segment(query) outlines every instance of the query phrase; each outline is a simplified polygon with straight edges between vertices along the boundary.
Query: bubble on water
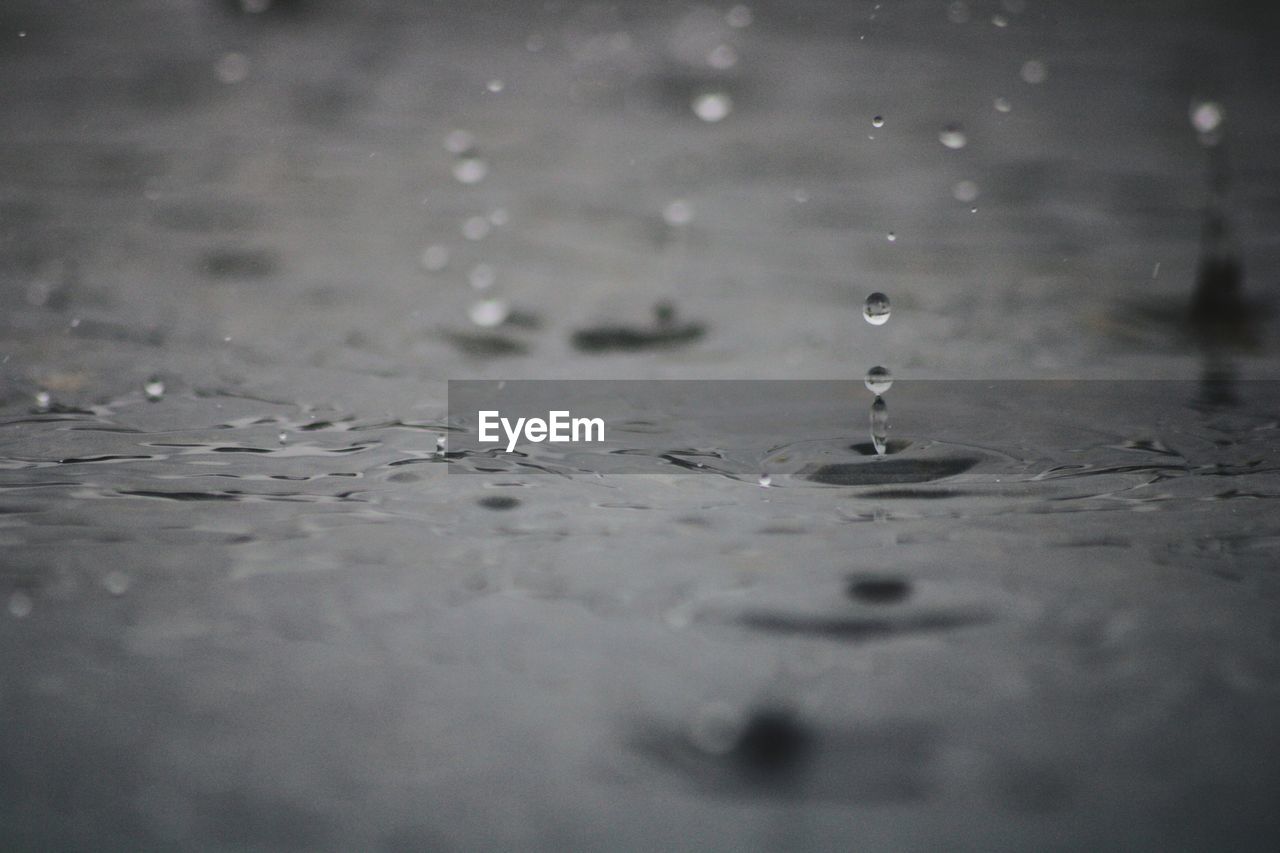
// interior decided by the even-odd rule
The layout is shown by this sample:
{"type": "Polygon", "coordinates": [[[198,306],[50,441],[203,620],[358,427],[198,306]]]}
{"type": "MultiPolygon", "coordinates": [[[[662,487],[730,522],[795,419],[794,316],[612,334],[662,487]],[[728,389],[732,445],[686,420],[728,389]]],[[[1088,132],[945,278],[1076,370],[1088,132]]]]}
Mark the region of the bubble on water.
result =
{"type": "Polygon", "coordinates": [[[452,171],[456,180],[463,184],[469,185],[478,183],[484,179],[488,172],[488,167],[485,161],[479,158],[469,157],[458,160],[454,165],[452,171]]]}
{"type": "Polygon", "coordinates": [[[163,396],[165,392],[165,385],[159,378],[152,378],[145,383],[143,387],[144,393],[147,399],[152,402],[159,401],[163,396]]]}
{"type": "Polygon", "coordinates": [[[17,590],[10,594],[8,602],[8,611],[15,618],[21,619],[29,616],[33,609],[33,604],[32,600],[28,594],[21,590],[17,590]]]}
{"type": "Polygon", "coordinates": [[[734,749],[741,735],[744,725],[743,715],[739,710],[724,702],[715,702],[704,706],[697,711],[691,723],[688,735],[690,743],[697,749],[710,755],[726,755],[734,749]]]}
{"type": "Polygon", "coordinates": [[[979,188],[975,182],[967,180],[963,180],[955,184],[952,189],[953,197],[957,200],[963,202],[972,202],[979,196],[979,188]]]}
{"type": "Polygon", "coordinates": [[[1007,98],[1001,97],[994,98],[993,104],[996,111],[1003,113],[1009,113],[1012,108],[1011,102],[1007,98]]]}
{"type": "Polygon", "coordinates": [[[242,82],[248,77],[250,69],[250,60],[241,53],[232,52],[224,55],[218,59],[214,66],[214,73],[218,80],[225,84],[236,84],[242,82]]]}
{"type": "Polygon", "coordinates": [[[491,265],[484,263],[479,263],[472,267],[468,274],[468,280],[472,288],[479,290],[484,290],[492,287],[496,279],[496,271],[491,265]]]}
{"type": "Polygon", "coordinates": [[[107,592],[114,596],[119,596],[124,594],[129,588],[131,584],[131,579],[127,574],[119,570],[111,570],[103,578],[102,583],[107,592]]]}
{"type": "Polygon", "coordinates": [[[49,410],[52,404],[51,394],[47,391],[41,390],[36,393],[34,398],[36,410],[44,412],[49,410]]]}
{"type": "Polygon", "coordinates": [[[896,236],[895,232],[890,231],[886,236],[887,241],[892,242],[896,242],[896,236]]]}
{"type": "Polygon", "coordinates": [[[720,70],[726,70],[733,67],[737,63],[738,59],[736,52],[730,45],[724,44],[720,44],[710,50],[707,55],[707,63],[713,68],[720,70]]]}
{"type": "Polygon", "coordinates": [[[456,129],[449,132],[444,139],[444,147],[451,153],[459,155],[464,154],[474,149],[475,145],[475,137],[469,132],[462,129],[456,129]]]}
{"type": "Polygon", "coordinates": [[[726,13],[726,20],[729,25],[734,28],[744,28],[750,26],[753,20],[753,15],[751,9],[744,5],[735,5],[726,13]]]}
{"type": "Polygon", "coordinates": [[[882,366],[875,366],[868,370],[864,379],[864,383],[868,390],[878,397],[888,391],[892,385],[893,381],[889,370],[882,366]]]}
{"type": "Polygon", "coordinates": [[[1206,101],[1193,104],[1190,113],[1190,120],[1197,132],[1203,135],[1211,134],[1217,131],[1224,117],[1223,110],[1217,102],[1206,101]]]}
{"type": "Polygon", "coordinates": [[[662,215],[666,224],[675,227],[686,225],[692,220],[694,213],[692,205],[686,200],[678,199],[672,201],[664,207],[662,215]]]}
{"type": "Polygon", "coordinates": [[[772,483],[771,476],[766,473],[762,473],[758,479],[758,484],[762,487],[770,487],[772,483]]]}
{"type": "Polygon", "coordinates": [[[889,423],[887,405],[882,396],[877,396],[872,404],[870,414],[870,432],[872,443],[877,455],[884,455],[887,451],[889,423]]]}
{"type": "Polygon", "coordinates": [[[478,241],[483,239],[490,233],[492,226],[488,219],[483,216],[473,216],[463,221],[461,232],[465,239],[472,241],[478,241]]]}
{"type": "Polygon", "coordinates": [[[692,109],[696,116],[705,122],[714,123],[721,121],[728,116],[732,109],[732,100],[727,94],[720,92],[711,92],[698,95],[692,102],[692,109]]]}
{"type": "Polygon", "coordinates": [[[432,272],[438,272],[444,270],[448,265],[450,258],[450,251],[447,246],[435,244],[427,247],[421,253],[420,262],[425,269],[432,272]]]}
{"type": "Polygon", "coordinates": [[[510,219],[508,211],[504,208],[496,208],[488,214],[489,221],[493,226],[498,227],[506,225],[510,219]]]}
{"type": "Polygon", "coordinates": [[[950,21],[957,24],[962,24],[968,22],[970,18],[970,10],[967,3],[962,0],[956,0],[948,5],[947,14],[950,21]]]}
{"type": "Polygon", "coordinates": [[[953,150],[958,150],[964,148],[967,143],[967,137],[959,125],[952,124],[947,126],[940,132],[939,137],[940,142],[946,147],[953,150]]]}
{"type": "Polygon", "coordinates": [[[872,121],[873,127],[878,128],[883,127],[884,123],[884,118],[878,115],[873,117],[872,121]]]}
{"type": "Polygon", "coordinates": [[[884,324],[889,320],[891,308],[889,298],[884,293],[875,292],[867,296],[864,305],[863,316],[868,323],[879,326],[884,324]]]}
{"type": "Polygon", "coordinates": [[[468,313],[471,320],[475,325],[486,328],[490,328],[498,326],[505,322],[510,313],[510,306],[506,300],[498,298],[479,300],[471,306],[468,313]]]}
{"type": "Polygon", "coordinates": [[[505,88],[505,82],[497,78],[489,80],[486,84],[486,89],[491,93],[501,93],[505,88]]]}
{"type": "Polygon", "coordinates": [[[1028,61],[1023,64],[1020,71],[1020,75],[1023,80],[1030,84],[1038,84],[1043,82],[1047,77],[1047,67],[1042,61],[1033,59],[1028,61]]]}

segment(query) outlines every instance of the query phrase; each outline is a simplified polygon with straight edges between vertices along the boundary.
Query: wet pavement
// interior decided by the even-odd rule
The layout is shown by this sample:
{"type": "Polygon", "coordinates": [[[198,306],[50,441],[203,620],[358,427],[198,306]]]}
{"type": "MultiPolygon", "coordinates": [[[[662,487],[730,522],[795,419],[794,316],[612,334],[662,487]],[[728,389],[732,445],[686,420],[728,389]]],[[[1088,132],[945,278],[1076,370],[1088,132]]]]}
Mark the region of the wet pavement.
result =
{"type": "Polygon", "coordinates": [[[6,849],[379,850],[520,849],[1276,849],[1280,798],[1280,521],[1280,365],[1275,348],[1280,190],[1277,13],[1199,3],[681,3],[141,2],[52,6],[23,0],[0,9],[0,300],[0,845],[6,849]],[[727,382],[712,418],[650,407],[596,450],[479,453],[448,399],[447,379],[833,380],[853,387],[727,382]],[[872,436],[863,377],[878,364],[891,370],[886,419],[872,436]],[[893,302],[883,326],[863,321],[865,299],[880,290],[893,302]]]}

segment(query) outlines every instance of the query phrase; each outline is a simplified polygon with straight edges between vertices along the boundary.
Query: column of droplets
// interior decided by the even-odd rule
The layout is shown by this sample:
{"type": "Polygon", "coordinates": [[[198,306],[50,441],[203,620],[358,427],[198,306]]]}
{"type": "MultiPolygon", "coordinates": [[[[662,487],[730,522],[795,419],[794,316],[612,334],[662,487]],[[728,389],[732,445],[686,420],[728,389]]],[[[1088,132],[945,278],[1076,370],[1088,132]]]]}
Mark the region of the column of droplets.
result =
{"type": "MultiPolygon", "coordinates": [[[[882,366],[875,366],[868,370],[864,379],[866,387],[875,397],[870,410],[870,429],[872,444],[877,455],[883,455],[887,452],[889,423],[887,406],[882,395],[890,389],[892,378],[889,370],[882,366]]],[[[864,303],[863,316],[868,323],[874,326],[884,325],[890,317],[890,301],[886,295],[878,291],[869,295],[864,303]]]]}

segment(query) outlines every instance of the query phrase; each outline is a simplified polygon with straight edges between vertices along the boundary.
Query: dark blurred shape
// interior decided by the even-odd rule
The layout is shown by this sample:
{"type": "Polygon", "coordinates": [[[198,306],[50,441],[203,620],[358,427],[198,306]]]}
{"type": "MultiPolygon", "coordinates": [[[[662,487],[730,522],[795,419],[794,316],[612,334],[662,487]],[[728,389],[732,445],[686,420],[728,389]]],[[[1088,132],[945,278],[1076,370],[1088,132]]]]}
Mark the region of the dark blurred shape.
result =
{"type": "Polygon", "coordinates": [[[207,251],[200,260],[200,269],[209,277],[219,279],[237,279],[260,278],[272,276],[279,272],[281,264],[276,253],[268,249],[244,248],[220,248],[207,251]]]}
{"type": "Polygon", "coordinates": [[[453,332],[445,334],[447,339],[456,349],[467,355],[478,357],[494,357],[515,356],[527,354],[529,350],[525,344],[517,340],[498,334],[453,332]]]}
{"type": "Polygon", "coordinates": [[[519,499],[510,496],[500,495],[494,495],[481,498],[477,503],[482,507],[493,510],[507,510],[516,508],[520,503],[519,499]]]}
{"type": "Polygon", "coordinates": [[[980,460],[975,457],[960,457],[945,459],[912,459],[890,460],[880,457],[877,461],[827,464],[804,469],[798,473],[800,477],[809,481],[828,485],[855,486],[929,482],[960,474],[976,465],[980,460]]]}
{"type": "Polygon", "coordinates": [[[804,725],[789,711],[777,709],[757,710],[746,723],[732,753],[733,759],[740,764],[745,772],[767,780],[779,780],[793,775],[805,765],[811,755],[816,739],[812,731],[804,725]]]}
{"type": "Polygon", "coordinates": [[[572,337],[572,344],[582,352],[629,351],[677,346],[699,340],[705,333],[705,326],[697,322],[678,322],[676,307],[671,301],[661,301],[654,305],[654,324],[650,327],[616,325],[606,324],[576,331],[572,337]]]}
{"type": "Polygon", "coordinates": [[[882,576],[856,577],[850,580],[848,588],[848,595],[855,600],[871,604],[895,604],[906,600],[912,594],[912,587],[909,581],[901,578],[882,576]]]}

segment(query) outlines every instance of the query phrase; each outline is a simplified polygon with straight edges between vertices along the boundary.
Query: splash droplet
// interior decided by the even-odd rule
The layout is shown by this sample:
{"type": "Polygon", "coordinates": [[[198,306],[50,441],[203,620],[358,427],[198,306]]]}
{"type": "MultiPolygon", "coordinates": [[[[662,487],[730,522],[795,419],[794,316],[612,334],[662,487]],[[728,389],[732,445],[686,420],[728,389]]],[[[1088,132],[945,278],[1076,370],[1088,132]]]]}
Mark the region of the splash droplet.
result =
{"type": "Polygon", "coordinates": [[[1001,97],[997,97],[994,101],[994,107],[998,112],[1005,113],[1009,113],[1012,108],[1011,102],[1007,98],[1001,97]]]}
{"type": "Polygon", "coordinates": [[[882,366],[875,366],[868,370],[865,377],[864,382],[868,390],[878,397],[888,391],[892,385],[893,381],[889,370],[882,366]]]}
{"type": "Polygon", "coordinates": [[[42,390],[35,394],[34,400],[36,409],[41,412],[46,412],[51,408],[52,400],[50,393],[46,391],[42,390]]]}
{"type": "Polygon", "coordinates": [[[896,236],[895,232],[887,232],[886,239],[890,242],[896,242],[896,236]]]}
{"type": "Polygon", "coordinates": [[[495,298],[478,301],[469,308],[469,317],[475,325],[486,328],[490,328],[498,326],[505,322],[510,312],[510,307],[506,300],[495,298]]]}
{"type": "Polygon", "coordinates": [[[278,443],[282,446],[286,445],[288,441],[288,436],[286,432],[280,432],[278,435],[278,443]]]}
{"type": "Polygon", "coordinates": [[[873,445],[877,455],[885,455],[888,444],[888,432],[889,426],[887,405],[881,396],[877,396],[872,404],[870,414],[870,433],[873,445]]]}
{"type": "Polygon", "coordinates": [[[879,326],[884,324],[889,320],[891,308],[889,298],[884,293],[874,292],[867,297],[864,304],[863,316],[868,323],[879,326]]]}
{"type": "Polygon", "coordinates": [[[952,124],[947,126],[940,132],[939,137],[940,142],[946,147],[953,150],[958,150],[964,148],[967,143],[967,137],[959,125],[952,124]]]}
{"type": "Polygon", "coordinates": [[[761,487],[770,487],[772,482],[770,474],[764,473],[759,476],[758,483],[761,487]]]}
{"type": "Polygon", "coordinates": [[[700,94],[692,103],[692,110],[698,118],[708,123],[716,123],[727,117],[732,109],[732,100],[727,94],[718,92],[700,94]]]}
{"type": "Polygon", "coordinates": [[[143,388],[146,398],[150,401],[155,402],[161,400],[165,392],[165,385],[159,378],[152,378],[145,383],[143,388]]]}
{"type": "Polygon", "coordinates": [[[882,116],[876,115],[872,120],[873,127],[877,128],[881,128],[884,124],[884,120],[882,116]]]}

